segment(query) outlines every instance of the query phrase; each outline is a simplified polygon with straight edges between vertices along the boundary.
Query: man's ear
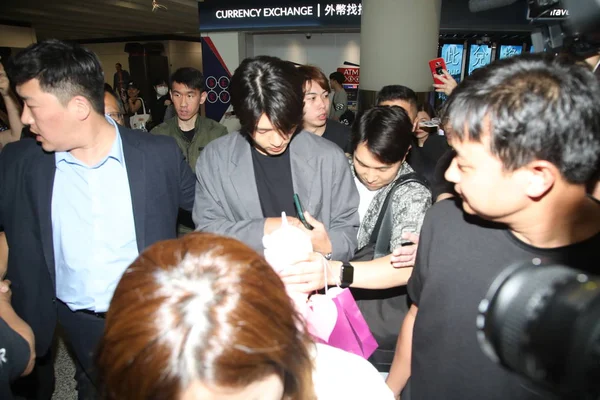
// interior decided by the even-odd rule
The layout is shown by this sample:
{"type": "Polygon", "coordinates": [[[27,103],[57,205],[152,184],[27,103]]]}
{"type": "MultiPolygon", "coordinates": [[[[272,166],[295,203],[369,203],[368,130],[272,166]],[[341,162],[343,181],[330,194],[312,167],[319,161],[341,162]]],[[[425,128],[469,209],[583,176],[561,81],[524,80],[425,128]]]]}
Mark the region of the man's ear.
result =
{"type": "Polygon", "coordinates": [[[93,111],[93,109],[88,99],[82,96],[75,96],[68,103],[67,107],[76,117],[80,121],[87,119],[93,111]]]}
{"type": "Polygon", "coordinates": [[[554,164],[544,160],[535,160],[524,167],[527,174],[525,192],[527,196],[533,199],[538,199],[542,197],[551,190],[560,176],[560,172],[554,164]]]}
{"type": "Polygon", "coordinates": [[[200,97],[200,104],[204,104],[206,100],[207,96],[207,92],[205,91],[203,91],[200,97]]]}

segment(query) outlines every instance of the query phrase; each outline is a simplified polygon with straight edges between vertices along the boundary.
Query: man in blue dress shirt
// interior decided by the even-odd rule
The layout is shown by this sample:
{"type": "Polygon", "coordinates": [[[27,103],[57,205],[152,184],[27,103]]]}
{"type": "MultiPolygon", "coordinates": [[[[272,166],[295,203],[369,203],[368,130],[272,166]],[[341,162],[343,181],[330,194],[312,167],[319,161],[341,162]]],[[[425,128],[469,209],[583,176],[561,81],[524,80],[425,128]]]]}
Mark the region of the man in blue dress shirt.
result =
{"type": "MultiPolygon", "coordinates": [[[[173,138],[133,131],[118,125],[104,114],[103,73],[97,57],[91,52],[77,45],[52,40],[32,45],[15,57],[9,66],[9,73],[24,104],[22,122],[29,126],[41,148],[32,140],[25,140],[6,147],[0,157],[0,225],[4,226],[9,247],[8,277],[13,283],[14,309],[31,325],[36,337],[36,353],[41,356],[36,377],[47,383],[54,381],[45,372],[51,364],[47,359],[57,319],[72,346],[76,359],[79,399],[94,399],[97,395],[93,364],[95,346],[103,333],[104,320],[114,290],[123,272],[144,248],[157,241],[176,237],[176,219],[179,207],[190,211],[193,205],[195,178],[173,138]]],[[[50,398],[52,386],[47,384],[46,389],[26,396],[36,398],[50,398]]]]}

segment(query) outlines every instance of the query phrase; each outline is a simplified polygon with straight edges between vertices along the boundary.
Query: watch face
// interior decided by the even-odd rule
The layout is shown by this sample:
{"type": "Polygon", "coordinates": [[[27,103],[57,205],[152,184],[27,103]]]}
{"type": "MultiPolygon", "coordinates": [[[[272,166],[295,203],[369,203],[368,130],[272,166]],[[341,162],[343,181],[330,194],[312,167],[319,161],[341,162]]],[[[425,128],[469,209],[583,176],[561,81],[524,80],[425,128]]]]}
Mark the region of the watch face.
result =
{"type": "Polygon", "coordinates": [[[341,279],[342,286],[346,287],[352,284],[353,282],[354,267],[349,264],[343,264],[341,270],[341,279]]]}

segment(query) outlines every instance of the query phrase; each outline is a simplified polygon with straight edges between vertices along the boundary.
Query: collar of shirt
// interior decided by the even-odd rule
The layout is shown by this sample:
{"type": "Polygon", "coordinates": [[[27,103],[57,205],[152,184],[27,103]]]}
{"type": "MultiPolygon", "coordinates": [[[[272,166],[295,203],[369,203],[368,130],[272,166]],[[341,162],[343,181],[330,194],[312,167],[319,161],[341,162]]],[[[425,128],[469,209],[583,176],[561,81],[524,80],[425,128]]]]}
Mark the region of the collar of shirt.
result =
{"type": "Polygon", "coordinates": [[[108,155],[95,165],[91,166],[86,165],[77,159],[69,152],[55,152],[55,165],[58,167],[61,162],[65,162],[69,164],[75,164],[90,169],[98,168],[105,164],[108,159],[112,158],[119,162],[124,168],[124,160],[122,142],[118,127],[118,125],[110,117],[105,117],[108,122],[114,127],[116,136],[108,155]]]}

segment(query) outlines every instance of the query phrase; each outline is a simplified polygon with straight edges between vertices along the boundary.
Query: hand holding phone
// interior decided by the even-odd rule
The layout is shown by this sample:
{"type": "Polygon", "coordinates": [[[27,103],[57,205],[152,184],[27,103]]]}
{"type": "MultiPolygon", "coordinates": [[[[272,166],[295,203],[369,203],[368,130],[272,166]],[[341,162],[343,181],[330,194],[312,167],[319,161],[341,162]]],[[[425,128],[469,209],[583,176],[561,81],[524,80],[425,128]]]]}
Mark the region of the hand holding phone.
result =
{"type": "Polygon", "coordinates": [[[294,205],[299,219],[302,223],[305,228],[309,230],[313,230],[314,228],[312,225],[307,222],[305,217],[304,214],[304,210],[300,201],[298,194],[294,194],[293,197],[294,205]]]}
{"type": "Polygon", "coordinates": [[[441,84],[445,83],[439,80],[440,79],[435,78],[435,75],[442,75],[442,71],[447,69],[445,61],[443,58],[437,58],[429,61],[429,65],[434,81],[435,84],[441,84]]]}

